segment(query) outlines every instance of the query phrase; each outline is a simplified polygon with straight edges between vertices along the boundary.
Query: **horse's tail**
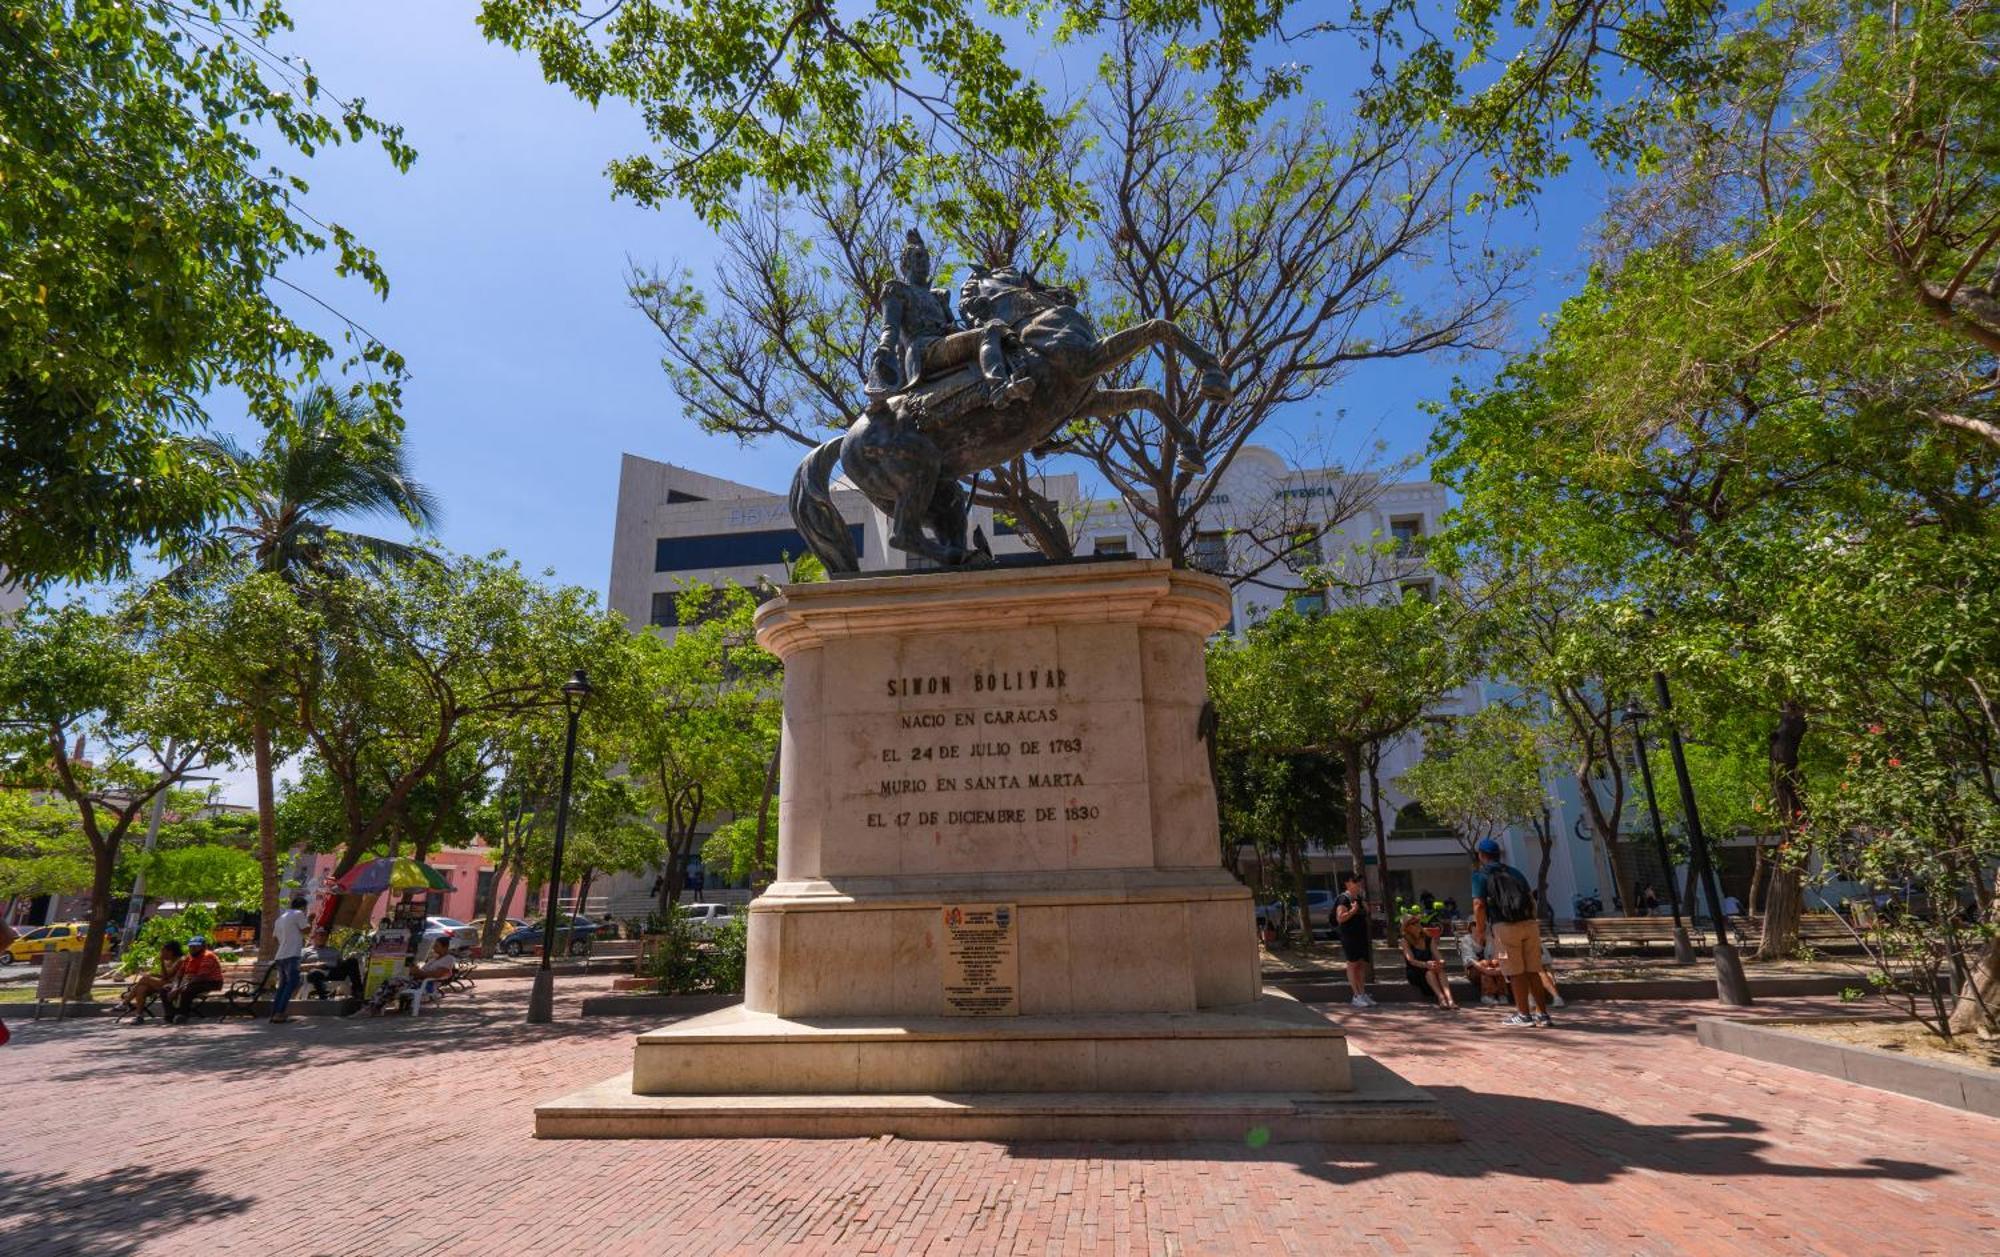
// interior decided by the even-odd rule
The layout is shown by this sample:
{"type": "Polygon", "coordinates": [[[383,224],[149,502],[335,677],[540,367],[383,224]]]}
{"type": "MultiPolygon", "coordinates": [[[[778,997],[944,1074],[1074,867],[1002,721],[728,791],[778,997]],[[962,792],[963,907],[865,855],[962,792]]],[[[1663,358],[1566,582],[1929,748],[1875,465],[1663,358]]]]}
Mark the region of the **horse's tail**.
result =
{"type": "Polygon", "coordinates": [[[808,546],[830,573],[859,571],[859,559],[847,522],[834,505],[829,490],[832,472],[845,440],[844,436],[834,438],[816,447],[800,464],[795,474],[788,498],[790,514],[808,546]]]}

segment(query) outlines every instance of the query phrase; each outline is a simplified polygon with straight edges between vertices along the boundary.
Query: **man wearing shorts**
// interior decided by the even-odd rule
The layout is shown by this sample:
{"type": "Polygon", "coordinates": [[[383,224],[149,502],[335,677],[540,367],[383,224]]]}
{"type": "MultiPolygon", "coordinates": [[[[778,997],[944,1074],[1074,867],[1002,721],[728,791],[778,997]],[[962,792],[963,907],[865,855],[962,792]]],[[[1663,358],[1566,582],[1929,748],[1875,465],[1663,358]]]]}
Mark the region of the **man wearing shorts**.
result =
{"type": "Polygon", "coordinates": [[[1344,891],[1336,898],[1334,912],[1336,933],[1342,950],[1352,994],[1351,1005],[1355,1007],[1372,1007],[1376,1003],[1366,991],[1372,961],[1367,903],[1363,878],[1358,871],[1350,871],[1345,878],[1344,891]]]}
{"type": "Polygon", "coordinates": [[[1514,1026],[1551,1026],[1547,994],[1539,976],[1543,969],[1538,921],[1533,893],[1521,872],[1502,862],[1500,844],[1487,837],[1476,844],[1479,866],[1472,878],[1475,941],[1485,947],[1491,938],[1491,950],[1510,986],[1516,1010],[1503,1024],[1514,1026]],[[1531,998],[1536,1010],[1530,1014],[1531,998]]]}

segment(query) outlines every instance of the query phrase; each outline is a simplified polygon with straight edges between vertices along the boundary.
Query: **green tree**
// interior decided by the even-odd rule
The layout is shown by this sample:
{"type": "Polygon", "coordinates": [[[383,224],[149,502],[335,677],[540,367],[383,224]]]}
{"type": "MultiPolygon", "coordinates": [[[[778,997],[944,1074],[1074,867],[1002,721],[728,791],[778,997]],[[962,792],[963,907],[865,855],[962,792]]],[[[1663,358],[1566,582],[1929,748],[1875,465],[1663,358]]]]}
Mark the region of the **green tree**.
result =
{"type": "Polygon", "coordinates": [[[362,403],[323,385],[306,389],[288,403],[284,422],[272,428],[254,454],[224,437],[203,442],[232,485],[235,507],[192,544],[193,554],[167,581],[167,590],[187,594],[173,610],[190,632],[181,639],[218,681],[252,756],[264,878],[262,948],[269,952],[279,905],[279,865],[273,772],[279,756],[298,735],[283,706],[275,651],[310,648],[306,639],[286,632],[287,593],[305,589],[309,577],[346,574],[359,566],[429,561],[428,553],[394,540],[340,528],[338,522],[351,517],[392,517],[419,529],[434,527],[440,511],[433,493],[414,478],[397,432],[370,426],[362,403]],[[282,583],[283,589],[243,579],[251,573],[282,583]]]}
{"type": "Polygon", "coordinates": [[[336,874],[343,874],[412,819],[412,801],[421,789],[434,788],[464,800],[465,776],[483,776],[497,761],[499,730],[534,713],[561,709],[560,686],[577,667],[609,676],[629,636],[619,618],[604,613],[587,590],[543,585],[498,555],[481,558],[462,556],[308,578],[296,604],[302,648],[277,656],[281,693],[329,790],[338,825],[336,874]]]}
{"type": "MultiPolygon", "coordinates": [[[[1472,661],[1464,616],[1455,604],[1409,597],[1391,604],[1357,603],[1314,615],[1281,608],[1249,629],[1240,642],[1221,643],[1210,652],[1210,691],[1218,713],[1218,743],[1235,743],[1269,756],[1316,758],[1341,767],[1347,853],[1352,869],[1366,869],[1363,836],[1370,826],[1361,782],[1369,747],[1402,736],[1466,677],[1472,661]]],[[[1377,872],[1386,887],[1386,839],[1378,833],[1377,872]]]]}
{"type": "Polygon", "coordinates": [[[676,903],[684,885],[687,858],[695,852],[700,829],[729,814],[756,816],[764,796],[768,765],[779,732],[778,662],[755,643],[752,626],[755,598],[740,586],[689,586],[678,595],[679,627],[670,638],[650,632],[636,636],[641,681],[625,710],[605,714],[617,722],[617,757],[625,766],[635,799],[663,842],[663,876],[659,900],[663,913],[676,903]]]}
{"type": "Polygon", "coordinates": [[[0,788],[0,896],[11,910],[16,899],[67,893],[90,882],[92,874],[91,850],[82,830],[76,807],[60,794],[0,788]]]}
{"type": "Polygon", "coordinates": [[[1513,827],[1527,825],[1536,837],[1540,857],[1534,886],[1538,904],[1547,905],[1547,882],[1554,844],[1549,793],[1542,779],[1543,764],[1554,733],[1524,704],[1490,703],[1466,718],[1429,720],[1423,730],[1423,758],[1402,775],[1397,784],[1431,816],[1451,827],[1470,856],[1482,838],[1502,839],[1513,827]]]}
{"type": "Polygon", "coordinates": [[[128,616],[94,613],[76,604],[56,610],[35,604],[0,625],[0,780],[8,788],[52,792],[69,802],[90,852],[90,928],[72,987],[84,999],[101,956],[123,841],[156,796],[217,760],[227,737],[213,718],[212,695],[201,678],[177,672],[128,616]]]}
{"type": "MultiPolygon", "coordinates": [[[[320,221],[307,206],[305,180],[274,162],[308,158],[334,145],[375,139],[399,171],[414,158],[399,128],[376,120],[361,101],[328,93],[308,63],[271,46],[291,25],[280,0],[23,1],[9,6],[0,41],[9,87],[0,99],[0,409],[0,566],[26,584],[123,574],[135,545],[170,544],[194,534],[235,500],[227,469],[196,442],[217,394],[241,393],[254,415],[280,430],[291,421],[283,401],[298,377],[314,378],[343,351],[284,313],[272,287],[296,288],[296,262],[326,254],[337,276],[358,278],[383,296],[388,282],[374,255],[339,224],[320,221]]],[[[395,430],[403,361],[352,321],[344,323],[350,362],[373,372],[355,394],[367,407],[345,438],[395,430]]]]}

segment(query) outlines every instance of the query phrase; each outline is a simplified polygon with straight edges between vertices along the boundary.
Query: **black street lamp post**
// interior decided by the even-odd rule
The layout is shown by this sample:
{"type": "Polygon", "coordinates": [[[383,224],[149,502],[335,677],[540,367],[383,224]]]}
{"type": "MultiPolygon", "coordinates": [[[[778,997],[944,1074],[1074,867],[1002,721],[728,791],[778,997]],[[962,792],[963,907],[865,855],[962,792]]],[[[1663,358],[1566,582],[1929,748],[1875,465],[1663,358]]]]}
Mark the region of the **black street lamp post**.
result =
{"type": "Polygon", "coordinates": [[[1674,927],[1675,960],[1678,965],[1691,965],[1697,959],[1683,917],[1675,867],[1666,844],[1653,776],[1651,772],[1642,731],[1642,722],[1651,715],[1633,702],[1627,706],[1622,719],[1631,728],[1660,861],[1665,874],[1674,927]]]}
{"type": "Polygon", "coordinates": [[[1715,933],[1713,952],[1717,978],[1718,999],[1724,1004],[1747,1007],[1753,1001],[1739,955],[1728,937],[1728,922],[1721,908],[1721,896],[1699,819],[1696,801],[1680,735],[1672,714],[1672,704],[1665,674],[1655,669],[1652,678],[1661,716],[1666,722],[1668,742],[1683,807],[1692,862],[1707,898],[1715,933]]]}
{"type": "Polygon", "coordinates": [[[567,818],[572,782],[573,760],[579,716],[583,705],[593,691],[583,670],[579,668],[561,688],[568,718],[548,887],[547,911],[542,928],[542,951],[540,964],[534,979],[527,1016],[528,1024],[548,1024],[553,1019],[553,984],[552,963],[567,818]]]}

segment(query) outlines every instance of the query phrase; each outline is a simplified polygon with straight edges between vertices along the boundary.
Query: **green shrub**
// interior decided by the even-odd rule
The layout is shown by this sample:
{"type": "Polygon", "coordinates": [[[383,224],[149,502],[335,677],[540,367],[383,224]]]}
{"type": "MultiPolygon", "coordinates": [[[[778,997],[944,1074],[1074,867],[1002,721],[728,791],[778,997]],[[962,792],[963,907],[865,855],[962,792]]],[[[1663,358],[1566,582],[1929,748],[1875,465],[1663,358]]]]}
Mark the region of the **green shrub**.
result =
{"type": "Polygon", "coordinates": [[[119,961],[119,971],[125,975],[156,968],[161,944],[170,939],[183,942],[196,935],[208,935],[214,931],[217,921],[214,911],[204,905],[190,905],[175,913],[155,916],[143,922],[131,943],[124,948],[119,961]]]}
{"type": "Polygon", "coordinates": [[[744,989],[747,954],[747,914],[734,915],[711,939],[698,936],[684,910],[677,905],[670,913],[652,918],[652,932],[665,936],[651,956],[645,974],[659,980],[662,994],[737,993],[744,989]]]}

